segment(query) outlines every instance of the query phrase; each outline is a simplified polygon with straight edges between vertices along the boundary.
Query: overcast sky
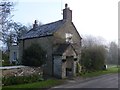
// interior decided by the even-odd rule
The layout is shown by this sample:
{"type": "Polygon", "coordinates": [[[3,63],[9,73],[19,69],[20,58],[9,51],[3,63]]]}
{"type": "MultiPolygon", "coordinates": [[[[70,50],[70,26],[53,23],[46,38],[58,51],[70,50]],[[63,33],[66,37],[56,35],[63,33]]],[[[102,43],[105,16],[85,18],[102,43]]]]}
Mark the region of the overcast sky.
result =
{"type": "Polygon", "coordinates": [[[68,8],[69,6],[73,13],[73,22],[81,36],[86,35],[90,35],[102,37],[108,41],[116,41],[117,43],[118,37],[118,1],[120,0],[15,0],[17,3],[15,7],[14,15],[13,19],[17,22],[18,22],[22,23],[26,25],[28,24],[32,24],[34,21],[36,19],[43,23],[44,24],[48,23],[62,19],[62,9],[64,9],[64,4],[67,3],[68,3],[68,8]]]}

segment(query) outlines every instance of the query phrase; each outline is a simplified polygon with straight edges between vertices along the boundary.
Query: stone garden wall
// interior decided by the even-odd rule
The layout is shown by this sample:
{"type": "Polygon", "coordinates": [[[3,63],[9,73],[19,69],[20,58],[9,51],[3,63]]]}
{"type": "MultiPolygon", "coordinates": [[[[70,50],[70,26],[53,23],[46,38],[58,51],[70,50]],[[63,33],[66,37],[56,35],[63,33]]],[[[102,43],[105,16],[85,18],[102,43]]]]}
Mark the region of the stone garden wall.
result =
{"type": "Polygon", "coordinates": [[[3,77],[5,77],[8,76],[6,77],[13,76],[28,76],[33,74],[42,75],[43,75],[43,71],[41,67],[29,67],[25,66],[25,67],[16,68],[8,69],[3,69],[2,72],[3,77]]]}

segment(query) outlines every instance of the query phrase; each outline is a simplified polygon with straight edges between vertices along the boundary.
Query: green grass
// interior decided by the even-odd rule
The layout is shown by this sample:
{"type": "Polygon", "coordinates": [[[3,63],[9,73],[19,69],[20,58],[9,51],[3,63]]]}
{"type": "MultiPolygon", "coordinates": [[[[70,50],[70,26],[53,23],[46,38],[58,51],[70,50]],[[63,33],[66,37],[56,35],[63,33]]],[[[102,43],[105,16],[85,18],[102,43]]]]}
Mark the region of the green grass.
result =
{"type": "Polygon", "coordinates": [[[117,67],[117,65],[111,64],[107,65],[109,67],[107,68],[117,67]]]}
{"type": "Polygon", "coordinates": [[[9,89],[14,90],[23,89],[21,90],[26,89],[24,90],[29,89],[30,89],[30,90],[34,88],[34,89],[37,88],[49,88],[53,86],[58,85],[64,82],[62,81],[64,80],[53,79],[49,79],[49,80],[38,82],[26,84],[16,85],[8,86],[4,86],[2,90],[8,90],[9,89]]]}
{"type": "Polygon", "coordinates": [[[92,77],[103,75],[105,74],[118,73],[118,68],[116,67],[111,67],[106,70],[99,71],[93,72],[89,72],[88,74],[88,72],[84,74],[81,75],[83,78],[92,77]]]}

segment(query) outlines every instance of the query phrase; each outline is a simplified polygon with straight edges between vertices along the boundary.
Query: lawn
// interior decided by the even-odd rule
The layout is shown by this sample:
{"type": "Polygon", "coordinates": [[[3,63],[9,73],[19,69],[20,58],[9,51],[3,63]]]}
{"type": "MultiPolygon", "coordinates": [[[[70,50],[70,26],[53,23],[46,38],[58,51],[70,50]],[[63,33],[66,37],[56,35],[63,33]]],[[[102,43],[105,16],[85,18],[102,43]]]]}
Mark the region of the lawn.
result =
{"type": "Polygon", "coordinates": [[[81,75],[83,78],[92,77],[98,76],[106,74],[114,73],[118,73],[119,71],[117,67],[110,67],[106,70],[99,71],[93,72],[89,72],[88,74],[88,72],[84,74],[81,75]]]}
{"type": "Polygon", "coordinates": [[[25,90],[27,89],[32,90],[36,90],[37,88],[37,90],[41,88],[45,88],[43,89],[48,88],[49,88],[53,86],[58,85],[64,82],[62,81],[64,80],[56,79],[49,79],[49,80],[38,82],[26,84],[15,85],[9,86],[4,86],[2,90],[22,90],[20,89],[25,90]]]}

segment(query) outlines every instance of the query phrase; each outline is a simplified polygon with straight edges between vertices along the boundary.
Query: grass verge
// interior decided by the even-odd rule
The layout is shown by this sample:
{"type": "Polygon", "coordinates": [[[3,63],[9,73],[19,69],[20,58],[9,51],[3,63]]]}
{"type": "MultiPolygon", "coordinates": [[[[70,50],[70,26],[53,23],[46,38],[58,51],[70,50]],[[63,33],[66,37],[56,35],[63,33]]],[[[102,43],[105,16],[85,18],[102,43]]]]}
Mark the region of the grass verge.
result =
{"type": "Polygon", "coordinates": [[[64,82],[62,81],[64,80],[53,79],[49,79],[49,80],[38,82],[26,84],[15,85],[9,86],[4,86],[2,90],[21,90],[19,89],[25,90],[29,90],[27,89],[32,90],[37,90],[35,89],[40,90],[41,88],[45,88],[43,89],[47,88],[54,87],[52,86],[58,85],[64,82]]]}
{"type": "MultiPolygon", "coordinates": [[[[84,78],[90,77],[88,78],[98,76],[106,74],[116,73],[120,72],[117,67],[110,67],[112,68],[108,68],[107,70],[98,71],[94,72],[88,72],[84,74],[79,75],[82,76],[84,78]]],[[[119,67],[119,69],[120,69],[120,68],[119,67]]]]}

